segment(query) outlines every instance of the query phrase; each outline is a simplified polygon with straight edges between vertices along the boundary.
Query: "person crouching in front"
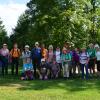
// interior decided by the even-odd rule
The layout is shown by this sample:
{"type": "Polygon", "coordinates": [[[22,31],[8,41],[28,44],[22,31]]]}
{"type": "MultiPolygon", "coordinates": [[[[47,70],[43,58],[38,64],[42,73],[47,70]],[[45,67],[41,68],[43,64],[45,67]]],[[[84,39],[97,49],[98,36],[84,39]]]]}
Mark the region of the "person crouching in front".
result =
{"type": "Polygon", "coordinates": [[[47,80],[48,78],[49,73],[48,64],[47,64],[45,59],[43,57],[41,60],[40,68],[39,66],[38,73],[40,80],[47,80]]]}

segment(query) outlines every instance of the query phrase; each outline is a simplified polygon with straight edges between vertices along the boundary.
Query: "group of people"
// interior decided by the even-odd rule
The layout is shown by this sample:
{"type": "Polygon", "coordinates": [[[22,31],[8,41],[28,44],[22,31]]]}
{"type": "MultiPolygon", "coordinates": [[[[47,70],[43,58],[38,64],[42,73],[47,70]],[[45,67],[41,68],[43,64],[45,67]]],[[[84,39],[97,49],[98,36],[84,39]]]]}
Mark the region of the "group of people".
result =
{"type": "Polygon", "coordinates": [[[93,74],[97,73],[98,76],[100,76],[100,49],[99,45],[97,45],[89,44],[88,48],[82,47],[84,48],[75,48],[71,50],[69,44],[70,43],[64,43],[64,45],[62,49],[60,47],[56,47],[55,51],[53,45],[49,45],[48,49],[46,48],[44,44],[41,45],[41,47],[37,41],[31,51],[29,45],[25,45],[25,47],[23,51],[21,53],[21,50],[19,49],[17,44],[14,44],[13,50],[12,48],[10,52],[8,49],[7,44],[3,44],[3,48],[0,51],[0,58],[1,74],[4,75],[8,74],[8,66],[10,62],[11,64],[11,74],[14,75],[15,68],[16,70],[15,74],[18,75],[19,73],[19,60],[21,59],[23,60],[23,64],[21,76],[21,80],[32,80],[38,78],[42,80],[52,79],[61,78],[70,79],[68,78],[73,77],[77,75],[81,75],[82,77],[82,79],[89,79],[89,74],[93,74]]]}

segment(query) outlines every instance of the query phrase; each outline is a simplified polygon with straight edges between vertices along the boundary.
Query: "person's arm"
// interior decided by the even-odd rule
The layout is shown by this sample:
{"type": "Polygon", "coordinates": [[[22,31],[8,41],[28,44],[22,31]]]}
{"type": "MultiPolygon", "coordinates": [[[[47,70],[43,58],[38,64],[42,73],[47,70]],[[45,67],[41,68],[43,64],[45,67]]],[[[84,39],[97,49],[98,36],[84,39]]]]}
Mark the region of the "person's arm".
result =
{"type": "Polygon", "coordinates": [[[19,54],[19,58],[21,55],[21,51],[22,50],[18,49],[19,54]]]}
{"type": "Polygon", "coordinates": [[[42,51],[40,47],[40,58],[44,58],[42,54],[42,51]]]}
{"type": "Polygon", "coordinates": [[[88,64],[90,59],[89,56],[88,52],[87,55],[87,60],[86,64],[88,64]]]}
{"type": "Polygon", "coordinates": [[[13,56],[13,48],[10,52],[10,56],[13,56]]]}
{"type": "Polygon", "coordinates": [[[33,57],[33,48],[31,51],[31,60],[33,57]]]}

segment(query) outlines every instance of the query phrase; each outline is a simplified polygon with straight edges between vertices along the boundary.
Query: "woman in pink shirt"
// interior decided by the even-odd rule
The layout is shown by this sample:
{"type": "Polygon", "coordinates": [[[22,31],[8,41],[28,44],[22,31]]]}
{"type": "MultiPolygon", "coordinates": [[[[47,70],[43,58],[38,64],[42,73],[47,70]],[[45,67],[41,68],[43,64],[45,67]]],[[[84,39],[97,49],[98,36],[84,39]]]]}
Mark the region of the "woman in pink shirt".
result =
{"type": "Polygon", "coordinates": [[[7,44],[3,44],[3,47],[0,51],[1,60],[2,64],[2,75],[7,74],[8,74],[8,65],[9,55],[9,51],[7,47],[7,44]]]}

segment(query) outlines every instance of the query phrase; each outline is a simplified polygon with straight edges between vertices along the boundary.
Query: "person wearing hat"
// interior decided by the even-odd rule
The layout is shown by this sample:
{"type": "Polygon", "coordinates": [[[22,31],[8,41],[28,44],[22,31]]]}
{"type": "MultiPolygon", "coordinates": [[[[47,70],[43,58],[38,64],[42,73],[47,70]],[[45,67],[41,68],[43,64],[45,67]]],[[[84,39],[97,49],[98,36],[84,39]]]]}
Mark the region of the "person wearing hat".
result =
{"type": "Polygon", "coordinates": [[[33,75],[34,71],[33,70],[33,66],[31,56],[31,51],[29,49],[29,45],[25,45],[24,51],[22,53],[22,57],[21,57],[23,60],[23,67],[22,78],[26,79],[24,78],[26,77],[23,77],[24,74],[27,78],[32,79],[33,79],[33,75]],[[29,74],[28,73],[30,73],[30,77],[29,74]]]}
{"type": "Polygon", "coordinates": [[[2,66],[2,75],[7,74],[8,74],[8,68],[9,56],[9,51],[7,47],[7,44],[3,44],[3,47],[0,51],[1,58],[2,66]]]}
{"type": "Polygon", "coordinates": [[[35,44],[35,48],[34,46],[33,49],[31,51],[31,56],[34,67],[34,76],[36,79],[36,70],[40,65],[42,57],[42,51],[40,47],[39,48],[39,43],[37,41],[35,44]]]}
{"type": "Polygon", "coordinates": [[[86,52],[86,48],[84,46],[82,49],[81,47],[81,52],[79,56],[80,64],[82,71],[82,79],[84,79],[85,77],[85,73],[86,72],[86,78],[87,80],[88,78],[88,69],[89,57],[88,53],[86,52]],[[84,71],[84,67],[85,69],[87,71],[85,71],[84,71]]]}
{"type": "Polygon", "coordinates": [[[14,67],[16,69],[16,73],[14,74],[18,75],[19,63],[19,59],[21,55],[20,49],[18,48],[18,44],[16,42],[13,47],[13,49],[11,49],[10,54],[12,62],[11,70],[12,76],[14,73],[14,67]]]}
{"type": "Polygon", "coordinates": [[[48,64],[46,62],[45,58],[43,58],[42,57],[41,62],[39,69],[38,68],[38,73],[40,80],[47,80],[48,78],[49,73],[48,64]]]}
{"type": "Polygon", "coordinates": [[[24,51],[22,53],[23,65],[23,67],[25,63],[26,65],[27,61],[27,58],[31,58],[31,51],[29,49],[29,45],[25,45],[24,51]]]}
{"type": "Polygon", "coordinates": [[[69,78],[70,71],[69,68],[70,70],[69,66],[70,68],[70,63],[72,59],[72,56],[70,52],[69,53],[65,47],[63,47],[61,58],[62,62],[63,74],[64,79],[65,78],[69,78]]]}
{"type": "Polygon", "coordinates": [[[96,51],[93,44],[91,44],[93,43],[89,44],[89,48],[87,50],[88,53],[90,58],[89,63],[90,74],[91,72],[92,74],[92,70],[94,74],[95,72],[95,63],[96,55],[96,51]]]}
{"type": "Polygon", "coordinates": [[[61,52],[60,47],[57,47],[55,52],[54,53],[56,63],[59,64],[60,68],[59,76],[61,76],[62,69],[61,56],[62,53],[61,52]]]}

